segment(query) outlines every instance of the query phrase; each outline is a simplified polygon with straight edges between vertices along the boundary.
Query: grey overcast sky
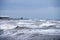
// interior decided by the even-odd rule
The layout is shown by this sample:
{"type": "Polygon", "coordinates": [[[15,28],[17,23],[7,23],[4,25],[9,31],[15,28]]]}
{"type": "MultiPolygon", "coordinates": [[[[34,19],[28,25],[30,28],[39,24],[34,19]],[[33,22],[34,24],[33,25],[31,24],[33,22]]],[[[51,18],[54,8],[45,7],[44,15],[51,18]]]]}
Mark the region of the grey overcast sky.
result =
{"type": "Polygon", "coordinates": [[[60,19],[60,0],[0,0],[0,16],[5,16],[16,17],[14,18],[18,17],[31,18],[37,18],[50,19],[60,19]]]}

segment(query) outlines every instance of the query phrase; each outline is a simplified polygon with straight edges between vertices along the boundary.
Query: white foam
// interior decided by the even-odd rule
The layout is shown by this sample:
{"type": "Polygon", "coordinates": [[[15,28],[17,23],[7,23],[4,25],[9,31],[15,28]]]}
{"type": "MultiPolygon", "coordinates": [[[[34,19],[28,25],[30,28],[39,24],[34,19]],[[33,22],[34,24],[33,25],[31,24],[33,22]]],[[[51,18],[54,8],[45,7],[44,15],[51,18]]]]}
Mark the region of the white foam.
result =
{"type": "Polygon", "coordinates": [[[56,25],[55,23],[45,22],[47,23],[43,23],[39,26],[43,26],[41,27],[45,26],[56,25]]]}
{"type": "Polygon", "coordinates": [[[17,26],[16,25],[8,24],[1,24],[0,27],[0,29],[4,29],[5,30],[9,29],[13,29],[17,26]]]}

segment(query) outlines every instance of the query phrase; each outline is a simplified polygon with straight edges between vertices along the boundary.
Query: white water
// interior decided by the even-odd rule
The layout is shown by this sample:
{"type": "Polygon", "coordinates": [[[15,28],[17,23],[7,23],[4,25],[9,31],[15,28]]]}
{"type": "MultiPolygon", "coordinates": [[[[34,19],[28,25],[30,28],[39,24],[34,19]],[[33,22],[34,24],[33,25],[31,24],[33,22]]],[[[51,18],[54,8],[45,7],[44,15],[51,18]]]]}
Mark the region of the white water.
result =
{"type": "MultiPolygon", "coordinates": [[[[4,30],[1,32],[0,33],[0,40],[3,40],[5,37],[6,40],[31,40],[31,36],[32,38],[32,40],[36,40],[34,39],[39,40],[41,40],[39,39],[44,40],[44,39],[41,39],[41,36],[42,35],[52,35],[52,38],[56,37],[57,38],[55,35],[60,35],[60,21],[56,21],[48,20],[50,21],[44,20],[45,21],[41,20],[36,21],[38,20],[9,20],[5,21],[7,20],[4,21],[0,20],[1,21],[0,24],[0,30],[4,30]],[[40,36],[39,37],[39,35],[40,35],[40,36]],[[54,36],[53,37],[53,35],[54,35],[54,36]],[[8,36],[8,39],[7,38],[8,36]]],[[[47,38],[46,40],[48,40],[47,38]]],[[[45,38],[46,38],[47,37],[45,37],[45,38]]],[[[43,37],[44,37],[44,36],[43,36],[43,37]]]]}

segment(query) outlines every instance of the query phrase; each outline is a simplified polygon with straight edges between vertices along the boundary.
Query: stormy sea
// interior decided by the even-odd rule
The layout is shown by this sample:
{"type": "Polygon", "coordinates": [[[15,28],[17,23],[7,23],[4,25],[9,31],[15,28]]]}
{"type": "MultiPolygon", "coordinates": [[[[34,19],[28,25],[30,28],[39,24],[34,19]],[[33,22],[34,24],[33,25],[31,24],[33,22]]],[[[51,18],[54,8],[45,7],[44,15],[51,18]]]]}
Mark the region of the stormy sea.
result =
{"type": "Polygon", "coordinates": [[[43,20],[39,19],[41,20],[0,20],[0,40],[60,40],[60,21],[58,20],[43,20]]]}

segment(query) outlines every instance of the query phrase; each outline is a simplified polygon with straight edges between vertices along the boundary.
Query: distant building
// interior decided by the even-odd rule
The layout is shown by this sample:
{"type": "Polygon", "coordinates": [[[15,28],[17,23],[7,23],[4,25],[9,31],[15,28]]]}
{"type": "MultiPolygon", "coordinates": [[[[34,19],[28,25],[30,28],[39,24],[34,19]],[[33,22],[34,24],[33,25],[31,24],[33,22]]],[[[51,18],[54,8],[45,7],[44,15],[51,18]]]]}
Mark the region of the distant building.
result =
{"type": "Polygon", "coordinates": [[[10,19],[10,17],[6,16],[0,16],[0,19],[10,19]]]}

